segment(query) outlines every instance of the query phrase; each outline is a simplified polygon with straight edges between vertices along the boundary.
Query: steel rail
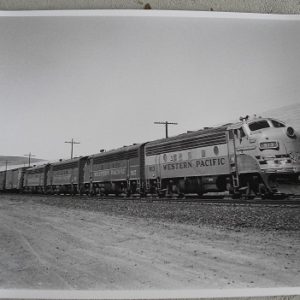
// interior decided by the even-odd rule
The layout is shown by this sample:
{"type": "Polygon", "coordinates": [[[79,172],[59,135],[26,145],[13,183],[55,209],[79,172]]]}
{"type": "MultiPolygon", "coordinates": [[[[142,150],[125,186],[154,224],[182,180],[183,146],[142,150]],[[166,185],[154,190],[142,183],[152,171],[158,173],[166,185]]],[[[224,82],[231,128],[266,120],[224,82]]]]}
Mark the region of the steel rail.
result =
{"type": "Polygon", "coordinates": [[[33,196],[69,198],[71,197],[75,199],[96,201],[105,202],[123,203],[125,202],[148,203],[163,203],[174,204],[178,203],[195,204],[231,205],[261,205],[282,206],[289,205],[296,206],[300,206],[300,196],[290,196],[285,199],[263,199],[259,198],[249,199],[233,199],[217,197],[211,197],[201,198],[197,197],[179,198],[163,197],[165,198],[151,197],[142,197],[108,196],[104,196],[72,195],[68,194],[64,195],[60,194],[60,195],[54,194],[56,195],[29,194],[33,196]]]}
{"type": "Polygon", "coordinates": [[[137,195],[128,197],[122,195],[116,196],[110,196],[112,195],[104,196],[97,195],[91,196],[87,195],[55,194],[53,195],[49,194],[9,193],[0,193],[0,195],[3,194],[10,195],[8,194],[17,195],[28,195],[36,197],[51,197],[68,198],[73,197],[74,199],[89,200],[99,201],[104,202],[108,202],[112,201],[116,203],[128,201],[129,202],[152,203],[154,202],[159,203],[167,203],[171,204],[180,203],[209,204],[220,205],[263,205],[282,206],[287,205],[300,206],[300,195],[289,195],[285,198],[273,199],[268,198],[264,199],[257,197],[253,199],[245,199],[241,198],[235,199],[231,198],[228,196],[220,196],[192,197],[185,197],[181,198],[175,197],[159,197],[153,196],[141,197],[137,195]]]}

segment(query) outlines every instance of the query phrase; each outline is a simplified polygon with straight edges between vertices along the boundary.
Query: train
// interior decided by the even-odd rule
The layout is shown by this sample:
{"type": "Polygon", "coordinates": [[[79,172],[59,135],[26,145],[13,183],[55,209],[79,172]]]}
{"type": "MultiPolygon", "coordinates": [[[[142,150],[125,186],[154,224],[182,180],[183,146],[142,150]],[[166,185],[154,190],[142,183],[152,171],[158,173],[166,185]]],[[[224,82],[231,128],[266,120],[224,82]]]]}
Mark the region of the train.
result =
{"type": "Polygon", "coordinates": [[[184,133],[172,137],[126,146],[116,149],[46,164],[39,166],[17,168],[0,172],[0,191],[12,191],[28,193],[58,194],[117,195],[140,195],[141,197],[149,195],[161,197],[171,196],[180,197],[189,194],[195,194],[202,196],[208,193],[224,193],[236,197],[272,196],[280,193],[280,184],[285,183],[299,185],[300,175],[300,133],[281,121],[273,118],[253,117],[246,116],[237,122],[184,133]]]}

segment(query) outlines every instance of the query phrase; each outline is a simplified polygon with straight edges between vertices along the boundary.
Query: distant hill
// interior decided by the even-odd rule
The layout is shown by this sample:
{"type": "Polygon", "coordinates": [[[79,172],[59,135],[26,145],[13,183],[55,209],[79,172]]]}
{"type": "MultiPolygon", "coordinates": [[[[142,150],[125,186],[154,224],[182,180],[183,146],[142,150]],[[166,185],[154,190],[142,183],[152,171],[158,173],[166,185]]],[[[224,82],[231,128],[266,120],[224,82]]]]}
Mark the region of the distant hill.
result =
{"type": "MultiPolygon", "coordinates": [[[[0,169],[2,169],[5,167],[6,163],[7,160],[8,164],[8,169],[9,169],[13,166],[28,166],[28,157],[10,156],[1,156],[0,154],[0,169]]],[[[31,165],[38,164],[46,161],[42,159],[32,158],[31,159],[31,165]]]]}
{"type": "Polygon", "coordinates": [[[283,121],[287,123],[287,125],[290,125],[299,131],[300,129],[300,102],[295,104],[285,106],[275,109],[271,109],[267,111],[260,114],[264,117],[271,117],[276,118],[283,121]]]}

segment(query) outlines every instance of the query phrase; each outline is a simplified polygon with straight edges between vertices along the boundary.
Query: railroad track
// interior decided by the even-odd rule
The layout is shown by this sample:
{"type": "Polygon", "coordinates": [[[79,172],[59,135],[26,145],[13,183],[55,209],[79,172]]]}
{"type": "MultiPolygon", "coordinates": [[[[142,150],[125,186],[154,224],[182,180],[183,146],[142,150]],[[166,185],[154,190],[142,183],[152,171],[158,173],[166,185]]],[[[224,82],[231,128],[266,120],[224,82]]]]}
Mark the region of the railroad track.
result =
{"type": "MultiPolygon", "coordinates": [[[[92,200],[106,202],[129,202],[154,203],[152,202],[161,203],[187,203],[223,205],[272,205],[276,206],[281,205],[285,205],[300,206],[300,195],[291,195],[284,199],[263,199],[259,198],[249,199],[235,199],[227,198],[223,196],[208,196],[204,198],[194,197],[177,198],[167,197],[162,198],[156,197],[145,197],[133,196],[129,197],[121,196],[82,196],[76,195],[78,196],[66,195],[69,197],[78,197],[83,200],[92,200]]],[[[55,196],[66,197],[61,195],[53,195],[55,196]]]]}
{"type": "Polygon", "coordinates": [[[128,201],[151,202],[156,202],[179,203],[195,203],[202,204],[233,205],[276,205],[274,206],[281,205],[291,205],[300,206],[300,198],[286,199],[277,200],[271,199],[261,199],[257,198],[249,200],[250,199],[237,199],[215,198],[188,198],[184,199],[172,198],[126,198],[100,197],[96,197],[94,198],[100,201],[128,201]]]}
{"type": "MultiPolygon", "coordinates": [[[[175,197],[157,197],[153,196],[141,197],[138,195],[128,197],[124,196],[103,196],[73,195],[68,194],[66,195],[50,195],[34,194],[30,194],[31,196],[36,197],[58,197],[63,199],[65,198],[69,199],[70,197],[76,199],[97,201],[106,202],[110,202],[112,201],[116,203],[121,202],[129,202],[152,203],[154,202],[159,203],[186,203],[203,204],[226,205],[269,205],[273,206],[284,205],[300,206],[300,195],[288,195],[284,198],[281,197],[284,195],[278,195],[278,199],[264,199],[257,197],[253,199],[242,199],[244,198],[234,199],[230,198],[227,196],[213,196],[209,195],[201,198],[193,196],[189,196],[181,198],[175,197]]],[[[14,195],[23,195],[21,194],[15,193],[14,195]]]]}

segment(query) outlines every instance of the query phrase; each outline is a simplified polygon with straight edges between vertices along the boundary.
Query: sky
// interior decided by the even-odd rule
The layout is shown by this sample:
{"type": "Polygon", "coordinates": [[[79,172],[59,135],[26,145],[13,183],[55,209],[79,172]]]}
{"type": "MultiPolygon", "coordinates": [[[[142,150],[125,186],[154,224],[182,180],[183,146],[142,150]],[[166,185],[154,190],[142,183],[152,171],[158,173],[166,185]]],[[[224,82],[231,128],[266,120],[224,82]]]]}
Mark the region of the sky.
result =
{"type": "Polygon", "coordinates": [[[70,157],[70,144],[63,143],[73,138],[81,144],[74,145],[74,156],[98,153],[102,149],[111,149],[164,137],[165,131],[163,125],[153,125],[154,121],[166,121],[179,123],[169,127],[169,136],[184,132],[233,121],[240,117],[300,102],[300,18],[233,18],[213,13],[199,14],[199,17],[151,17],[151,11],[147,11],[143,17],[127,16],[34,16],[0,17],[0,124],[1,128],[0,155],[12,155],[21,156],[30,152],[37,158],[53,160],[70,157]]]}

